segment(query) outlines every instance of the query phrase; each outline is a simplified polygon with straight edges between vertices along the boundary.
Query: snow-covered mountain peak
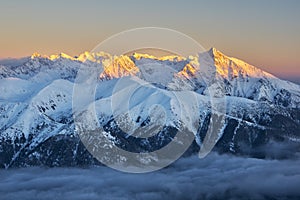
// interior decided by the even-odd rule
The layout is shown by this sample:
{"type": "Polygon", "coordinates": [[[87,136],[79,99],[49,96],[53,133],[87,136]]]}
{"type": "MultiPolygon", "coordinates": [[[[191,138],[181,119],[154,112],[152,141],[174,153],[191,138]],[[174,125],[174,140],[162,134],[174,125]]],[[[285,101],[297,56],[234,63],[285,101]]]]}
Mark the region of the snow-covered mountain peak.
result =
{"type": "Polygon", "coordinates": [[[32,61],[33,59],[40,58],[48,58],[48,56],[44,55],[39,54],[41,53],[35,52],[31,55],[30,59],[31,57],[32,61]]]}
{"type": "Polygon", "coordinates": [[[76,60],[76,58],[71,56],[64,53],[54,54],[47,56],[48,55],[43,55],[37,52],[34,52],[31,56],[30,58],[32,59],[30,60],[41,59],[39,58],[51,60],[52,61],[62,58],[69,60],[76,60]]]}
{"type": "Polygon", "coordinates": [[[76,60],[76,58],[68,55],[64,53],[60,53],[58,54],[54,54],[49,56],[48,59],[52,60],[56,60],[62,58],[70,60],[76,60]]]}
{"type": "Polygon", "coordinates": [[[209,52],[209,53],[212,57],[218,54],[223,54],[214,47],[211,47],[208,52],[209,52]]]}
{"type": "Polygon", "coordinates": [[[100,60],[107,59],[111,59],[112,55],[111,55],[108,53],[102,51],[98,52],[90,52],[86,51],[82,53],[77,57],[77,59],[78,61],[83,62],[89,61],[94,62],[98,62],[100,60]]]}
{"type": "Polygon", "coordinates": [[[119,56],[115,56],[107,58],[102,61],[103,67],[104,68],[102,73],[100,74],[100,78],[103,79],[107,79],[118,78],[131,75],[136,75],[139,71],[139,69],[135,64],[130,58],[130,57],[126,55],[123,55],[119,56]]]}
{"type": "Polygon", "coordinates": [[[212,56],[216,70],[221,76],[222,76],[227,79],[233,79],[234,77],[247,78],[251,77],[252,78],[270,78],[277,79],[276,77],[258,68],[239,59],[232,57],[230,57],[224,54],[220,51],[213,47],[207,52],[212,56]]]}

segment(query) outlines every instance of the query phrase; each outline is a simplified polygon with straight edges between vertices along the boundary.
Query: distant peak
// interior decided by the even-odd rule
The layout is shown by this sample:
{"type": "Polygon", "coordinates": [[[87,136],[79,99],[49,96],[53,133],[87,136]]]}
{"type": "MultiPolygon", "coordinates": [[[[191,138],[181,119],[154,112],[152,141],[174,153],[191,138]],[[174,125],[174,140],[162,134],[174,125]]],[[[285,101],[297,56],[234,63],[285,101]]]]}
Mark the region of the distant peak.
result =
{"type": "Polygon", "coordinates": [[[86,51],[82,53],[78,56],[77,55],[77,60],[83,62],[87,61],[88,60],[94,62],[95,62],[101,58],[101,57],[106,58],[110,58],[111,56],[110,54],[102,51],[98,52],[92,52],[86,51]]]}
{"type": "Polygon", "coordinates": [[[55,60],[61,58],[69,59],[71,60],[75,60],[75,58],[64,53],[54,54],[53,54],[49,56],[45,55],[41,55],[40,53],[36,52],[34,52],[31,56],[30,58],[32,59],[41,58],[45,58],[51,60],[55,60]]]}
{"type": "Polygon", "coordinates": [[[50,55],[48,58],[51,60],[55,60],[61,58],[70,59],[71,60],[75,60],[75,58],[64,53],[62,53],[58,54],[50,55]]]}
{"type": "Polygon", "coordinates": [[[138,59],[138,60],[142,58],[158,59],[156,57],[148,54],[142,53],[140,53],[134,52],[132,56],[136,59],[138,59]]]}
{"type": "Polygon", "coordinates": [[[44,58],[48,56],[43,56],[39,53],[38,52],[34,52],[31,56],[31,59],[39,58],[43,58],[42,57],[44,58]]]}
{"type": "Polygon", "coordinates": [[[212,57],[223,56],[225,55],[220,51],[218,50],[214,47],[212,47],[208,52],[212,57]]]}
{"type": "Polygon", "coordinates": [[[209,51],[213,53],[219,51],[214,47],[212,47],[209,51]]]}

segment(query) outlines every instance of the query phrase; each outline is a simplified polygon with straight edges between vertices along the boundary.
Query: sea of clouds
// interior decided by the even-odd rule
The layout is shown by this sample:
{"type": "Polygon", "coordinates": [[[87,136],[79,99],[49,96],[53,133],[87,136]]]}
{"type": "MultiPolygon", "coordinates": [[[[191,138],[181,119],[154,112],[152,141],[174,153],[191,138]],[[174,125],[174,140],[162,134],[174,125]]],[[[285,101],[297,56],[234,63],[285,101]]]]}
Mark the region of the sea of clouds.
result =
{"type": "Polygon", "coordinates": [[[169,167],[155,172],[144,174],[129,174],[116,171],[107,167],[75,168],[29,168],[2,170],[0,172],[0,199],[20,199],[24,200],[28,199],[32,200],[37,199],[142,199],[254,199],[300,199],[300,160],[296,157],[283,160],[258,159],[250,158],[236,157],[228,155],[219,155],[215,153],[211,153],[207,158],[200,159],[196,156],[181,159],[169,167]]]}

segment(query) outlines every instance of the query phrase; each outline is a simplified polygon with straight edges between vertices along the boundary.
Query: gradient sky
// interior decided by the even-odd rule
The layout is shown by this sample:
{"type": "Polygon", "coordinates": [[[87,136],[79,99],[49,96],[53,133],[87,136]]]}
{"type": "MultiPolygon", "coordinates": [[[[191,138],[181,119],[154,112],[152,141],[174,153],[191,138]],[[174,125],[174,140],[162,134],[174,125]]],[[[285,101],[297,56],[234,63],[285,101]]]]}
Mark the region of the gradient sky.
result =
{"type": "Polygon", "coordinates": [[[0,25],[1,29],[0,46],[0,58],[28,56],[37,51],[43,54],[50,54],[62,52],[72,55],[76,55],[84,51],[89,51],[102,41],[112,35],[128,29],[146,26],[155,26],[169,28],[182,32],[193,38],[206,48],[215,47],[227,55],[237,57],[278,76],[296,80],[300,80],[300,1],[296,0],[253,0],[249,1],[227,0],[194,1],[190,0],[181,1],[177,0],[153,0],[149,1],[135,0],[109,0],[105,1],[91,0],[82,1],[76,0],[63,1],[55,0],[42,1],[34,0],[0,0],[0,25]]]}

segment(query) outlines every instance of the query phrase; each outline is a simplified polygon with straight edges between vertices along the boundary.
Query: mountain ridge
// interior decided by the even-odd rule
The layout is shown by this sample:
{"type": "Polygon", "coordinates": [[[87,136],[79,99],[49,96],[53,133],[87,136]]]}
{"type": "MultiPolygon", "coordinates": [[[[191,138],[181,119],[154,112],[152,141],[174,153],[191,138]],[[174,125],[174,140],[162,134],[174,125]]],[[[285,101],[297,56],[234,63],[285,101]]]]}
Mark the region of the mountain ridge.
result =
{"type": "MultiPolygon", "coordinates": [[[[31,60],[37,58],[45,58],[51,60],[56,60],[60,58],[63,58],[72,60],[76,60],[82,62],[89,60],[96,61],[95,57],[99,57],[102,56],[106,57],[121,56],[119,55],[113,55],[106,52],[90,52],[86,51],[75,56],[71,56],[63,52],[55,54],[45,55],[38,52],[35,52],[29,56],[25,57],[17,58],[1,58],[0,61],[0,67],[1,65],[5,66],[9,66],[14,65],[14,67],[20,66],[26,62],[31,59],[31,60]],[[13,64],[17,62],[17,65],[13,64]]],[[[184,59],[188,59],[189,55],[188,57],[184,57],[176,55],[162,56],[161,57],[148,54],[144,53],[132,53],[132,55],[126,55],[128,56],[132,56],[140,59],[141,58],[149,58],[159,60],[170,60],[175,58],[184,59]]],[[[203,53],[209,53],[212,57],[219,56],[217,55],[222,56],[227,58],[238,63],[245,63],[249,65],[254,67],[253,65],[249,64],[241,59],[234,57],[228,56],[226,55],[215,47],[211,47],[208,51],[203,53]]],[[[273,75],[272,73],[262,70],[263,71],[271,76],[278,78],[278,77],[273,75]]],[[[261,69],[257,67],[254,68],[256,68],[261,69]]],[[[292,82],[295,84],[297,83],[292,82]]]]}
{"type": "MultiPolygon", "coordinates": [[[[177,61],[184,60],[186,60],[190,58],[193,59],[193,55],[186,57],[175,55],[163,56],[159,57],[151,55],[144,53],[134,53],[131,55],[113,55],[106,52],[90,52],[86,51],[76,56],[71,56],[67,54],[62,52],[57,54],[45,55],[35,52],[30,56],[21,58],[16,58],[13,60],[25,60],[44,59],[42,58],[47,59],[53,61],[58,60],[56,59],[62,58],[70,60],[83,62],[88,61],[96,61],[97,57],[115,57],[115,58],[123,56],[124,57],[133,57],[136,59],[140,60],[141,58],[145,58],[163,61],[165,60],[169,60],[170,61],[174,59],[177,59],[177,61]]],[[[240,65],[246,64],[247,66],[251,66],[251,68],[254,68],[262,72],[266,75],[269,75],[270,77],[277,78],[277,77],[268,72],[262,70],[240,59],[233,57],[226,56],[225,54],[214,47],[211,47],[207,52],[203,52],[203,53],[207,53],[211,55],[214,60],[220,62],[221,58],[225,58],[240,65]]],[[[20,67],[23,64],[19,64],[20,67]]],[[[7,60],[5,59],[0,59],[3,60],[7,60]]],[[[0,64],[1,66],[1,61],[0,64]]],[[[19,66],[14,66],[17,67],[19,66]]]]}

